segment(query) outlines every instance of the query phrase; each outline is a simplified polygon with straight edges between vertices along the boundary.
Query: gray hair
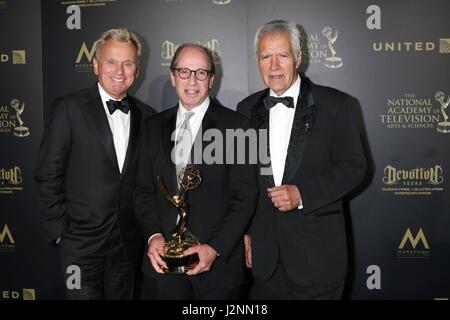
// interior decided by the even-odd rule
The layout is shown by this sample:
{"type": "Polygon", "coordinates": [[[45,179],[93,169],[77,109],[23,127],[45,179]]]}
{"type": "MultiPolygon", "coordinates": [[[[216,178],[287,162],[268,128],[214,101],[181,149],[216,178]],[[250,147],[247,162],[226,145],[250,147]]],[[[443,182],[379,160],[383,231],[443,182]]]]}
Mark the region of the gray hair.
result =
{"type": "Polygon", "coordinates": [[[284,33],[289,35],[292,49],[293,49],[294,53],[295,62],[297,62],[297,57],[301,51],[300,40],[300,32],[298,28],[295,23],[282,20],[273,20],[259,27],[256,33],[254,41],[256,58],[259,59],[259,45],[261,40],[265,35],[270,34],[275,34],[284,33]]]}
{"type": "Polygon", "coordinates": [[[96,46],[95,57],[98,61],[101,51],[105,42],[112,39],[117,41],[124,42],[134,45],[137,50],[138,62],[140,62],[141,55],[142,51],[142,45],[137,35],[133,32],[125,28],[119,28],[115,29],[110,29],[102,33],[100,37],[96,42],[96,46]]]}

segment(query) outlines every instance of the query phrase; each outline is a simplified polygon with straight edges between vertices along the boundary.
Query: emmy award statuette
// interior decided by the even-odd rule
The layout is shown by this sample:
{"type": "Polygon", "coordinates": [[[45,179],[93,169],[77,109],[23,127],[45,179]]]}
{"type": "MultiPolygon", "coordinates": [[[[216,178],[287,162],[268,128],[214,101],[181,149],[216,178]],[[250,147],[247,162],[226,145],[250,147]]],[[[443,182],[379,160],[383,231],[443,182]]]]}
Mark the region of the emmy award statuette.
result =
{"type": "Polygon", "coordinates": [[[188,202],[187,201],[188,191],[196,189],[199,187],[202,181],[201,175],[199,170],[195,168],[187,166],[180,171],[177,177],[180,188],[179,192],[175,194],[171,194],[160,176],[157,177],[160,189],[166,200],[178,210],[179,220],[169,239],[166,241],[164,251],[162,255],[163,260],[166,262],[167,266],[165,273],[170,274],[183,274],[194,267],[199,262],[198,254],[188,255],[183,254],[189,248],[200,244],[193,234],[186,228],[189,212],[188,202]]]}
{"type": "Polygon", "coordinates": [[[338,35],[338,31],[335,31],[334,36],[332,36],[333,30],[329,27],[327,26],[323,28],[322,33],[327,39],[328,41],[328,47],[331,53],[331,57],[327,57],[325,60],[325,66],[329,68],[339,68],[343,66],[343,63],[341,58],[340,57],[336,57],[336,51],[332,45],[333,45],[336,40],[338,35]]]}

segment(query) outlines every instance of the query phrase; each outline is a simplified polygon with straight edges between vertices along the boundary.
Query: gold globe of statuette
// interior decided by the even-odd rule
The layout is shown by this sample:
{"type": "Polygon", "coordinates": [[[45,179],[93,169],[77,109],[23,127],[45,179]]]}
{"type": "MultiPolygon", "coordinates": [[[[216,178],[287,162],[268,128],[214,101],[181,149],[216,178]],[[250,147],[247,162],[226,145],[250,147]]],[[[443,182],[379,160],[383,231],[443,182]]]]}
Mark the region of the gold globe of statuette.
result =
{"type": "Polygon", "coordinates": [[[189,166],[181,169],[177,177],[179,185],[185,190],[192,190],[197,189],[200,185],[202,181],[201,175],[199,169],[193,168],[195,167],[189,167],[189,166]]]}

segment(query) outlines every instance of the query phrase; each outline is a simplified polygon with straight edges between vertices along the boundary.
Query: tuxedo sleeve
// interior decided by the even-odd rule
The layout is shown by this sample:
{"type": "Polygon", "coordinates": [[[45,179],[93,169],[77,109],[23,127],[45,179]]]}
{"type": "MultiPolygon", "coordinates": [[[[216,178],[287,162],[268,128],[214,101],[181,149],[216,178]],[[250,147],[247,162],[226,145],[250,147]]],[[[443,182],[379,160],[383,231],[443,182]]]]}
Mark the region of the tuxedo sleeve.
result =
{"type": "Polygon", "coordinates": [[[38,155],[37,165],[35,173],[35,181],[38,185],[38,189],[42,210],[43,219],[49,240],[55,240],[60,237],[65,231],[67,227],[66,211],[67,205],[66,195],[64,189],[64,184],[67,162],[70,153],[71,145],[71,123],[66,99],[62,99],[54,106],[44,131],[38,155]]]}
{"type": "Polygon", "coordinates": [[[364,177],[366,168],[366,160],[362,143],[361,133],[356,118],[355,110],[357,101],[353,98],[346,95],[337,111],[334,119],[332,128],[333,136],[331,144],[331,164],[328,170],[298,185],[304,206],[302,212],[306,214],[321,208],[341,199],[355,188],[361,182],[364,177]]]}
{"type": "Polygon", "coordinates": [[[149,135],[152,135],[149,131],[149,121],[143,130],[143,134],[141,140],[141,145],[139,153],[139,157],[135,191],[133,194],[133,199],[134,211],[141,231],[145,239],[149,239],[149,237],[157,233],[162,233],[160,219],[156,209],[155,198],[155,177],[150,152],[150,143],[149,135]]]}
{"type": "MultiPolygon", "coordinates": [[[[235,248],[243,238],[250,223],[254,213],[258,194],[256,170],[256,165],[249,163],[248,147],[246,143],[246,158],[243,165],[238,163],[236,157],[238,152],[235,148],[235,164],[231,165],[229,171],[229,186],[230,194],[227,209],[227,213],[224,217],[220,226],[208,243],[212,247],[220,254],[221,258],[227,260],[232,254],[235,248]]],[[[245,132],[249,127],[249,123],[246,118],[240,126],[245,132]]]]}

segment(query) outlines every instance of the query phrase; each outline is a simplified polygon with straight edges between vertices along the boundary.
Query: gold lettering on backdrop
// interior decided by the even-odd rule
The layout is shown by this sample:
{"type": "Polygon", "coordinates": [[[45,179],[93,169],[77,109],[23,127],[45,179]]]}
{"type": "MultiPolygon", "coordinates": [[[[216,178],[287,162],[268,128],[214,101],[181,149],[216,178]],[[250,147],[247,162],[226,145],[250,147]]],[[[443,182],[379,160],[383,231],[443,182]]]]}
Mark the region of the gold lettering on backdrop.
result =
{"type": "Polygon", "coordinates": [[[5,224],[3,229],[0,233],[0,243],[2,243],[3,244],[5,237],[8,237],[9,242],[12,244],[16,243],[15,242],[13,238],[10,230],[9,229],[7,224],[5,224]]]}
{"type": "Polygon", "coordinates": [[[17,185],[22,183],[23,179],[21,176],[21,170],[19,167],[15,166],[15,167],[8,170],[2,169],[0,169],[0,182],[4,181],[13,185],[17,185]]]}
{"type": "Polygon", "coordinates": [[[219,44],[218,40],[214,39],[208,41],[204,44],[203,45],[207,47],[212,53],[214,58],[216,58],[220,56],[220,51],[218,50],[219,44]]]}
{"type": "Polygon", "coordinates": [[[83,42],[80,50],[77,57],[76,62],[78,64],[80,63],[84,55],[90,63],[92,60],[94,56],[96,48],[96,42],[94,42],[91,48],[91,50],[89,50],[85,42],[83,42]]]}
{"type": "MultiPolygon", "coordinates": [[[[172,42],[168,40],[165,40],[162,45],[162,49],[161,56],[164,60],[170,60],[174,57],[175,52],[180,45],[176,45],[172,42]]],[[[210,40],[205,42],[197,41],[193,43],[200,45],[201,45],[209,49],[211,52],[214,58],[219,58],[221,53],[219,49],[218,49],[220,44],[218,40],[214,38],[210,40]]],[[[161,65],[168,65],[168,63],[164,63],[161,65]]]]}
{"type": "Polygon", "coordinates": [[[408,240],[414,250],[419,242],[420,241],[422,241],[422,243],[425,249],[430,249],[429,245],[425,236],[423,232],[422,228],[420,228],[416,236],[417,237],[413,237],[411,230],[408,228],[400,244],[398,249],[403,249],[405,245],[408,240]]]}
{"type": "Polygon", "coordinates": [[[163,43],[162,47],[163,51],[162,50],[161,56],[162,58],[168,60],[172,59],[176,50],[177,47],[178,49],[178,46],[175,47],[174,43],[167,40],[163,43]]]}
{"type": "Polygon", "coordinates": [[[416,97],[415,93],[405,93],[403,98],[388,98],[386,104],[387,109],[385,113],[379,115],[380,122],[390,129],[396,128],[399,129],[424,129],[433,128],[439,124],[439,110],[435,107],[433,99],[429,98],[416,97]]]}
{"type": "Polygon", "coordinates": [[[429,183],[435,185],[441,184],[444,180],[443,175],[442,177],[443,170],[441,166],[437,165],[432,168],[427,169],[421,168],[417,168],[408,170],[398,169],[389,165],[384,168],[384,176],[382,179],[383,183],[389,185],[393,185],[405,180],[424,180],[429,183]]]}
{"type": "Polygon", "coordinates": [[[379,43],[373,42],[373,51],[378,52],[412,52],[431,51],[435,50],[436,46],[434,42],[377,42],[379,43]]]}

